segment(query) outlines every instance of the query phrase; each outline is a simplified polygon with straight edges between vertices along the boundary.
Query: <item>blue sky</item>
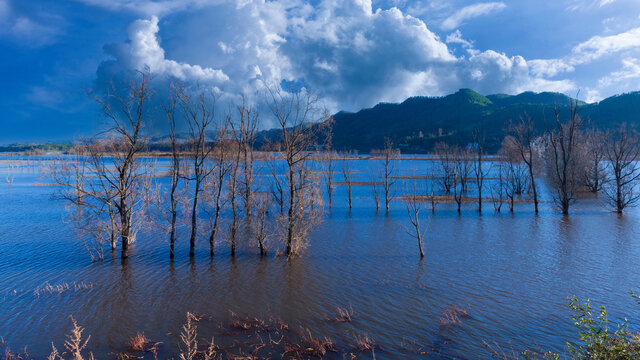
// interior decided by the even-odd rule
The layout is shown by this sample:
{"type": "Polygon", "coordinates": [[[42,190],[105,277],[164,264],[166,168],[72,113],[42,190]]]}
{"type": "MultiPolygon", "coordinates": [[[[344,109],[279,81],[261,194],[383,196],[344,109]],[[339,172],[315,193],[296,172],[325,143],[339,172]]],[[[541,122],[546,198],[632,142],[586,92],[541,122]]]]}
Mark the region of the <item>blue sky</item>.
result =
{"type": "Polygon", "coordinates": [[[100,125],[99,110],[86,93],[91,90],[99,91],[112,81],[122,80],[137,69],[148,68],[152,73],[159,103],[170,80],[175,79],[213,89],[222,101],[233,102],[243,92],[257,102],[267,85],[280,84],[282,80],[301,81],[321,96],[329,110],[356,110],[384,101],[401,101],[412,95],[445,95],[465,86],[486,94],[531,91],[559,91],[590,102],[623,92],[640,90],[640,0],[513,0],[507,1],[433,0],[270,0],[0,0],[0,105],[2,109],[0,142],[63,140],[89,135],[100,125]]]}

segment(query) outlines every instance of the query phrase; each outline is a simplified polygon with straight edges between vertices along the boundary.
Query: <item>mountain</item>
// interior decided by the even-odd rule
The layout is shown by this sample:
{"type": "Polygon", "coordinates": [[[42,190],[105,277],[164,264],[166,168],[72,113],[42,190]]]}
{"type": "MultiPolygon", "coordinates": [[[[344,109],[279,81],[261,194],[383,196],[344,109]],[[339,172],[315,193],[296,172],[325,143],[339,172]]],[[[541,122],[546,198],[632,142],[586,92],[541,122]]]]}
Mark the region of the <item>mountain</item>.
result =
{"type": "MultiPolygon", "coordinates": [[[[363,153],[383,147],[385,137],[389,138],[405,152],[423,152],[430,151],[436,142],[443,141],[455,144],[465,145],[473,141],[473,132],[476,127],[485,133],[488,151],[492,152],[498,149],[510,122],[519,120],[521,116],[530,116],[538,131],[542,132],[555,121],[554,109],[558,108],[563,118],[569,117],[569,103],[575,100],[563,94],[548,92],[537,93],[527,92],[516,95],[499,94],[484,96],[470,89],[462,89],[455,93],[441,97],[411,97],[400,103],[380,103],[372,108],[364,109],[354,113],[343,111],[334,114],[333,137],[333,146],[338,150],[356,150],[363,153]]],[[[640,125],[640,92],[633,92],[607,98],[598,103],[588,104],[579,101],[579,114],[590,124],[605,130],[624,122],[640,125]]]]}

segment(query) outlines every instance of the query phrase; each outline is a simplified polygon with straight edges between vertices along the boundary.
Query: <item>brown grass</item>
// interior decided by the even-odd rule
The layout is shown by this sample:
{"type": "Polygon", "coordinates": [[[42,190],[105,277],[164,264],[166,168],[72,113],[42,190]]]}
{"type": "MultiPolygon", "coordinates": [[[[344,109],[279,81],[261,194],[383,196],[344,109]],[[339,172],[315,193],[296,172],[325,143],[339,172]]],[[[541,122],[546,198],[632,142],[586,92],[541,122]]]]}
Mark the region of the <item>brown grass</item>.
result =
{"type": "Polygon", "coordinates": [[[458,307],[454,305],[449,306],[451,307],[446,308],[443,312],[442,316],[437,319],[438,323],[442,326],[446,326],[457,325],[461,324],[463,318],[469,317],[468,312],[465,310],[458,307]]]}
{"type": "Polygon", "coordinates": [[[336,316],[332,318],[328,316],[325,314],[324,316],[325,320],[329,321],[342,322],[352,322],[353,320],[353,309],[351,305],[349,305],[349,307],[342,308],[340,307],[336,307],[337,314],[336,316]]]}
{"type": "Polygon", "coordinates": [[[355,347],[358,351],[363,352],[374,352],[376,348],[376,345],[374,340],[366,333],[361,334],[354,333],[355,345],[355,347]]]}

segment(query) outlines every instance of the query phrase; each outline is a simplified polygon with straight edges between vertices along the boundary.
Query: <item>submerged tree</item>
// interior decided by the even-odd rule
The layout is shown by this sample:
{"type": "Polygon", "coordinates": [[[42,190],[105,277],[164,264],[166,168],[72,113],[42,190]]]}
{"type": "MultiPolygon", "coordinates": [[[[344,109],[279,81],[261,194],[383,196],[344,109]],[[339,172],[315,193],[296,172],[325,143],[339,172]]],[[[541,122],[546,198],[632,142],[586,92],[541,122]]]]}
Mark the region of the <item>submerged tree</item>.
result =
{"type": "Polygon", "coordinates": [[[450,193],[454,181],[455,167],[455,155],[456,149],[453,147],[443,142],[439,142],[435,144],[434,150],[441,171],[440,178],[440,182],[443,192],[450,193]]]}
{"type": "Polygon", "coordinates": [[[406,232],[417,240],[419,249],[420,257],[424,258],[425,254],[424,251],[423,242],[425,230],[421,229],[420,214],[422,207],[422,200],[418,193],[415,178],[405,200],[407,212],[412,226],[412,231],[408,231],[406,232]]]}
{"type": "Polygon", "coordinates": [[[605,156],[605,142],[608,140],[606,134],[599,130],[594,128],[592,128],[585,131],[581,147],[583,151],[584,163],[584,182],[588,191],[594,193],[601,191],[606,179],[606,171],[604,167],[606,161],[605,156]]]}
{"type": "Polygon", "coordinates": [[[508,128],[508,132],[510,136],[506,137],[503,145],[504,153],[509,157],[517,157],[526,165],[529,177],[528,182],[533,198],[535,213],[538,214],[538,190],[535,176],[538,166],[539,157],[536,151],[535,143],[537,138],[535,133],[533,121],[529,115],[525,113],[525,116],[520,118],[519,122],[510,124],[508,128]]]}
{"type": "Polygon", "coordinates": [[[563,121],[561,115],[561,111],[559,107],[555,107],[555,123],[553,128],[549,129],[547,133],[548,141],[546,154],[547,170],[547,175],[554,193],[554,200],[561,211],[564,215],[568,215],[570,207],[574,200],[577,192],[582,185],[581,178],[579,145],[580,129],[582,125],[582,120],[580,116],[577,101],[571,101],[569,108],[569,120],[563,121]]]}
{"type": "Polygon", "coordinates": [[[203,188],[203,184],[213,170],[212,168],[207,166],[207,162],[212,149],[207,138],[207,134],[214,120],[214,114],[215,98],[214,94],[208,94],[204,92],[192,93],[187,89],[180,87],[176,87],[176,95],[189,128],[189,139],[187,143],[187,148],[191,158],[189,164],[191,168],[189,172],[181,175],[188,181],[194,183],[194,189],[191,210],[191,230],[189,243],[190,245],[189,256],[194,258],[195,252],[195,244],[197,235],[198,207],[201,192],[203,188]]]}
{"type": "Polygon", "coordinates": [[[286,180],[286,215],[284,219],[284,238],[287,256],[293,255],[305,246],[307,234],[319,219],[319,212],[312,210],[312,203],[319,200],[314,195],[310,169],[308,163],[310,152],[314,147],[321,125],[314,125],[328,119],[327,113],[318,107],[318,99],[305,89],[285,91],[278,88],[269,88],[270,107],[279,128],[279,137],[280,147],[285,164],[286,180]]]}
{"type": "Polygon", "coordinates": [[[77,163],[74,172],[76,176],[74,181],[60,173],[54,176],[57,182],[71,190],[72,196],[65,197],[97,217],[90,222],[91,231],[100,234],[109,233],[112,249],[116,247],[116,232],[121,241],[121,259],[127,259],[129,252],[129,246],[134,240],[145,219],[140,203],[142,178],[146,176],[137,157],[144,147],[143,126],[147,117],[146,104],[151,94],[148,74],[142,74],[140,80],[131,82],[126,95],[121,95],[114,86],[104,96],[96,96],[95,100],[101,107],[107,122],[107,129],[94,139],[86,142],[82,146],[82,162],[77,163]],[[84,176],[85,172],[91,175],[91,181],[86,181],[84,176]],[[81,170],[77,166],[87,167],[81,170]]]}
{"type": "Polygon", "coordinates": [[[175,248],[176,230],[177,212],[178,200],[176,194],[180,179],[180,155],[176,135],[176,121],[175,117],[176,103],[177,99],[173,94],[169,100],[166,110],[166,114],[169,124],[169,137],[171,152],[171,161],[169,173],[170,180],[169,191],[170,237],[170,257],[172,260],[175,256],[175,248]]]}
{"type": "Polygon", "coordinates": [[[604,192],[608,201],[617,213],[621,214],[626,207],[635,205],[640,199],[640,193],[637,189],[638,179],[640,179],[640,168],[637,163],[640,153],[640,143],[637,132],[625,124],[622,124],[614,131],[609,132],[605,144],[604,149],[605,157],[610,169],[611,177],[604,188],[604,192]]]}
{"type": "Polygon", "coordinates": [[[389,211],[390,204],[393,200],[395,196],[395,191],[394,186],[396,182],[396,178],[394,176],[396,164],[396,161],[400,153],[397,149],[395,149],[391,140],[387,138],[385,139],[384,148],[376,152],[378,154],[382,157],[381,177],[382,185],[382,189],[384,197],[386,211],[389,211]]]}
{"type": "Polygon", "coordinates": [[[478,201],[478,212],[482,213],[483,189],[484,181],[488,171],[484,165],[485,149],[485,135],[480,130],[476,128],[473,132],[474,141],[475,141],[473,154],[474,156],[472,166],[475,177],[477,189],[478,201]]]}
{"type": "Polygon", "coordinates": [[[342,167],[342,173],[344,181],[347,188],[347,196],[349,209],[353,208],[352,207],[352,196],[353,180],[351,166],[349,156],[348,152],[347,154],[343,154],[342,167]]]}
{"type": "Polygon", "coordinates": [[[222,209],[225,203],[225,199],[223,191],[228,174],[231,168],[229,159],[232,148],[232,144],[227,140],[228,126],[228,122],[226,120],[217,125],[215,132],[215,143],[211,155],[212,166],[213,171],[207,182],[207,188],[210,190],[205,193],[205,198],[211,208],[209,215],[210,225],[209,245],[210,251],[210,256],[214,256],[216,234],[218,233],[222,209]]]}

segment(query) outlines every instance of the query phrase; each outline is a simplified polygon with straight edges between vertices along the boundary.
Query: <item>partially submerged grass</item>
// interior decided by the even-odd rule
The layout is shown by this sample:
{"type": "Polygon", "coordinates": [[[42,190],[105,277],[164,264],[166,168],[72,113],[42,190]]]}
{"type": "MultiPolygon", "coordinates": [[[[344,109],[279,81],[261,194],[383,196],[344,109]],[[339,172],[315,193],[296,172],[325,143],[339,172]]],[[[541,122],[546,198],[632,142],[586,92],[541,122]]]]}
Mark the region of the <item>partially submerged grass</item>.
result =
{"type": "Polygon", "coordinates": [[[61,294],[65,292],[72,291],[87,290],[93,288],[93,283],[77,282],[63,282],[58,284],[52,285],[48,283],[41,287],[37,288],[33,291],[34,296],[39,296],[49,294],[61,294]]]}
{"type": "Polygon", "coordinates": [[[461,308],[454,305],[452,305],[447,308],[443,310],[442,316],[437,319],[438,323],[442,326],[447,326],[458,325],[462,323],[462,319],[470,316],[467,311],[461,308]]]}

